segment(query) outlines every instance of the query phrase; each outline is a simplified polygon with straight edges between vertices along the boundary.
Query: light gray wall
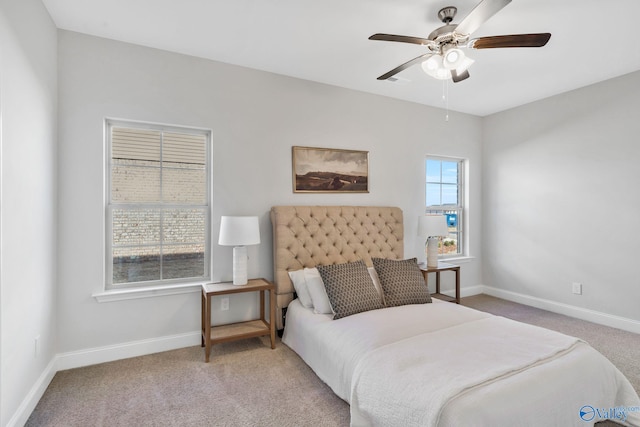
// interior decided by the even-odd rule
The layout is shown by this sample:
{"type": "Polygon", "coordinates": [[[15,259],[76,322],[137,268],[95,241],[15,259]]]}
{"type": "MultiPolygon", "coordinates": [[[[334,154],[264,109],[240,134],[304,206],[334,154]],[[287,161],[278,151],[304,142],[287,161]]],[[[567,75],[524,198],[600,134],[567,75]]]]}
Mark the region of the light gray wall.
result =
{"type": "Polygon", "coordinates": [[[509,291],[635,320],[640,320],[640,281],[634,265],[639,252],[637,238],[640,234],[640,193],[637,188],[640,178],[640,140],[640,71],[631,74],[484,118],[483,199],[483,252],[484,284],[509,291]],[[583,296],[572,295],[571,282],[583,283],[583,296]]]}
{"type": "MultiPolygon", "coordinates": [[[[56,31],[39,0],[13,0],[0,3],[1,220],[0,329],[0,425],[22,421],[11,414],[28,414],[29,393],[48,383],[47,374],[55,371],[55,356],[117,347],[135,340],[155,340],[199,331],[199,301],[196,293],[98,304],[91,294],[103,290],[104,246],[104,174],[103,119],[109,117],[207,127],[214,131],[214,243],[221,214],[260,214],[263,243],[250,249],[251,275],[272,278],[269,207],[275,204],[331,204],[398,205],[405,211],[406,255],[423,258],[423,243],[413,233],[424,203],[423,160],[425,154],[469,158],[469,245],[474,259],[463,265],[463,287],[486,285],[638,320],[638,285],[633,266],[639,197],[632,187],[638,180],[638,146],[633,142],[638,129],[637,73],[482,119],[453,113],[447,123],[441,110],[276,75],[63,31],[59,32],[59,80],[56,86],[56,31]],[[307,195],[291,193],[291,145],[301,145],[368,150],[370,154],[370,194],[307,195]],[[570,282],[584,283],[584,296],[570,295],[570,282]],[[56,90],[59,89],[59,144],[56,150],[56,90]],[[596,224],[613,219],[618,228],[611,232],[596,224]],[[56,207],[58,203],[58,245],[56,251],[56,207]],[[39,351],[36,356],[34,338],[39,335],[39,351]],[[56,158],[59,174],[56,185],[56,158]]],[[[214,280],[231,278],[231,249],[214,246],[214,280]]],[[[254,299],[233,298],[227,321],[255,314],[254,299]]]]}
{"type": "MultiPolygon", "coordinates": [[[[394,205],[402,208],[405,215],[406,255],[424,258],[423,244],[416,236],[417,216],[424,212],[424,155],[431,154],[469,158],[470,254],[480,256],[480,194],[481,118],[452,113],[448,123],[442,110],[277,75],[64,31],[59,31],[59,167],[60,203],[59,300],[59,352],[68,352],[198,331],[200,311],[199,295],[194,293],[98,304],[91,294],[103,290],[104,238],[104,170],[103,120],[108,117],[211,128],[213,132],[213,242],[217,242],[220,215],[260,215],[262,244],[249,248],[250,276],[272,277],[272,244],[268,211],[273,204],[327,204],[394,205]],[[370,194],[292,194],[291,147],[295,145],[369,150],[370,194]]],[[[232,249],[213,244],[214,280],[231,279],[232,249]]],[[[245,317],[255,312],[255,298],[247,300],[237,296],[230,300],[231,309],[227,319],[245,317]]],[[[479,257],[464,264],[462,271],[463,287],[480,284],[479,257]]]]}
{"type": "MultiPolygon", "coordinates": [[[[56,132],[57,113],[56,29],[40,0],[13,0],[0,2],[0,144],[1,148],[0,223],[1,242],[0,261],[0,425],[5,426],[11,422],[20,425],[27,420],[14,417],[18,409],[56,355],[56,281],[56,132]],[[40,336],[36,349],[35,336],[40,336]]],[[[33,408],[24,408],[28,414],[33,408]]]]}

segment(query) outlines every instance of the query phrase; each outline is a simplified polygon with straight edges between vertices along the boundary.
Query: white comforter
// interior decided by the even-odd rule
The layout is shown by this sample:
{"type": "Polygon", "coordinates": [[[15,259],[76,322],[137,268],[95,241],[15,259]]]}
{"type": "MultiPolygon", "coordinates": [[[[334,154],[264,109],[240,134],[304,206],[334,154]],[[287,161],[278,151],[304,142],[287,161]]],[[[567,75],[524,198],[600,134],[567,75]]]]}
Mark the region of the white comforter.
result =
{"type": "Polygon", "coordinates": [[[317,315],[295,301],[289,305],[283,342],[296,351],[315,372],[339,396],[351,404],[352,425],[421,426],[495,426],[508,425],[531,426],[579,426],[592,425],[608,416],[603,410],[628,408],[632,411],[608,411],[621,415],[616,421],[628,425],[640,425],[640,404],[640,400],[626,378],[603,356],[585,343],[558,333],[501,318],[453,304],[436,301],[432,304],[404,306],[371,311],[335,320],[326,315],[317,315]]]}

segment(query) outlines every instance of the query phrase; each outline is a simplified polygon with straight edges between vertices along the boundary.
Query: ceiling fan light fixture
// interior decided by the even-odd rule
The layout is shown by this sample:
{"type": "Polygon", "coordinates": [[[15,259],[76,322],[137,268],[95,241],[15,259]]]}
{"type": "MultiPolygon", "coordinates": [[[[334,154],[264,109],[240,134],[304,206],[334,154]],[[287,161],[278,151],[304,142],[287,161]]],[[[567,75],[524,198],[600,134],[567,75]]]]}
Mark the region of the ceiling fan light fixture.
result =
{"type": "Polygon", "coordinates": [[[436,79],[443,80],[451,78],[451,74],[450,70],[444,67],[443,63],[443,59],[441,55],[434,54],[425,61],[422,64],[423,71],[428,75],[436,79]]]}
{"type": "Polygon", "coordinates": [[[466,57],[464,53],[461,49],[455,48],[451,48],[443,53],[443,63],[444,67],[450,70],[457,69],[461,66],[464,61],[466,57]]]}
{"type": "Polygon", "coordinates": [[[434,73],[441,65],[441,61],[437,60],[441,58],[437,55],[431,55],[427,60],[422,63],[422,67],[424,71],[428,74],[434,73]]]}
{"type": "Polygon", "coordinates": [[[458,67],[456,68],[455,69],[458,74],[462,74],[476,61],[466,56],[465,57],[458,67]]]}
{"type": "Polygon", "coordinates": [[[443,80],[447,80],[451,78],[451,71],[445,68],[441,68],[439,69],[438,69],[434,76],[436,79],[443,80]]]}

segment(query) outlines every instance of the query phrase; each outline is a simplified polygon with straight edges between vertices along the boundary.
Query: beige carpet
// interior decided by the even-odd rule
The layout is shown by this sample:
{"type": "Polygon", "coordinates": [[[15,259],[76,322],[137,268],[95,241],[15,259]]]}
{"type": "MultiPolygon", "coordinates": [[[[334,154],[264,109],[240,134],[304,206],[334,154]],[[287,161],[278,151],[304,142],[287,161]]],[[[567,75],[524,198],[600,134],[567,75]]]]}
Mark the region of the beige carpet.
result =
{"type": "Polygon", "coordinates": [[[349,426],[349,409],[347,404],[336,396],[315,375],[294,352],[278,341],[276,349],[271,351],[268,339],[254,339],[213,346],[211,363],[204,363],[204,350],[198,346],[65,371],[58,372],[28,421],[27,426],[209,426],[311,426],[316,425],[349,426]]]}
{"type": "MultiPolygon", "coordinates": [[[[349,406],[337,397],[290,349],[279,342],[275,350],[271,350],[267,339],[256,339],[213,346],[211,363],[204,364],[204,351],[198,346],[65,371],[58,372],[28,421],[27,426],[248,426],[349,426],[349,406]]],[[[463,304],[507,317],[557,330],[584,339],[608,357],[630,379],[636,390],[640,390],[640,339],[638,335],[601,326],[486,296],[463,298],[463,304]]]]}

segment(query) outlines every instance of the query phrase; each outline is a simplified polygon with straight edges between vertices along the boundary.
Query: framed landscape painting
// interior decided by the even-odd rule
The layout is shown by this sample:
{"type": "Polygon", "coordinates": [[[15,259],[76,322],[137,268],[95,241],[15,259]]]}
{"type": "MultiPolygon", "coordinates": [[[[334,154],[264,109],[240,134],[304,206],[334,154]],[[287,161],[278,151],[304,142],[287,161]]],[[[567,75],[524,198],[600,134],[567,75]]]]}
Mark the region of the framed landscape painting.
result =
{"type": "Polygon", "coordinates": [[[308,147],[292,146],[293,191],[299,193],[324,192],[368,193],[368,152],[351,150],[308,147]]]}

